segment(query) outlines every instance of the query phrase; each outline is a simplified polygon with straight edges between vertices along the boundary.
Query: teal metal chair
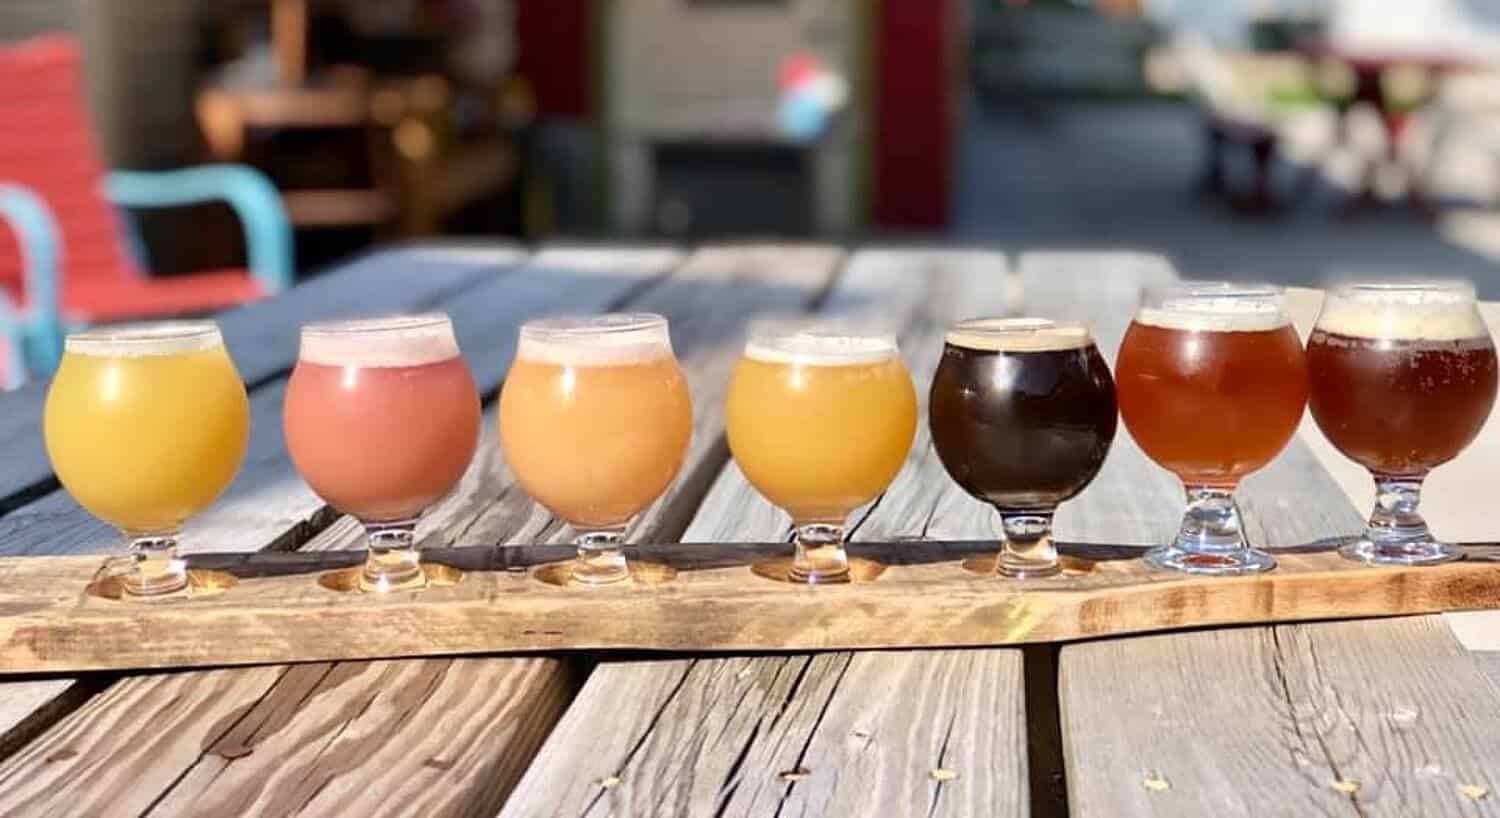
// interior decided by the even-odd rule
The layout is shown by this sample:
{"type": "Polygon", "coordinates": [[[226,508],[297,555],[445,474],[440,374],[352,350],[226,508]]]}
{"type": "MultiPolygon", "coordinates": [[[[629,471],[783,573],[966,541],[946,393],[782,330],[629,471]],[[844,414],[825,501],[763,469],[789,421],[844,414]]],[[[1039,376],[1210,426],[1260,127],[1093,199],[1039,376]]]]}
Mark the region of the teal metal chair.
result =
{"type": "Polygon", "coordinates": [[[279,193],[265,176],[247,166],[213,165],[161,172],[109,171],[103,166],[83,99],[80,52],[72,39],[54,35],[0,50],[0,218],[11,230],[0,230],[0,289],[8,301],[0,311],[0,331],[8,348],[0,356],[6,367],[0,385],[14,383],[19,376],[13,362],[23,357],[32,372],[49,375],[61,356],[61,336],[67,327],[215,312],[280,291],[294,283],[293,232],[279,193]],[[244,226],[248,269],[165,277],[149,277],[133,256],[114,207],[155,208],[187,205],[214,200],[228,202],[244,226]]]}

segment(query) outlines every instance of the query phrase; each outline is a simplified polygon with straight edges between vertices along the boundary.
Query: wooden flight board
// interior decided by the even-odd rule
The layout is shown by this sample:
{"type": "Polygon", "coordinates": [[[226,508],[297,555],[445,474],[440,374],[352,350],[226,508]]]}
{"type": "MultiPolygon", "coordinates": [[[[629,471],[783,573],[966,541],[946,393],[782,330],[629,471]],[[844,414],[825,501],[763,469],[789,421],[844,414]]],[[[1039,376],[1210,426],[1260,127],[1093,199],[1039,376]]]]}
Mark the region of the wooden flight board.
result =
{"type": "Polygon", "coordinates": [[[1500,544],[1471,544],[1469,560],[1428,568],[1365,567],[1342,559],[1324,544],[1277,550],[1279,570],[1252,577],[1190,577],[1152,569],[1140,561],[1141,547],[1065,545],[1064,575],[1022,583],[972,572],[992,561],[994,543],[914,541],[854,545],[856,582],[810,588],[765,578],[752,567],[787,555],[786,543],[646,546],[627,550],[640,563],[633,581],[599,588],[566,584],[567,546],[467,547],[425,551],[433,584],[423,591],[376,595],[351,591],[361,552],[206,554],[190,558],[197,595],[150,601],[122,599],[97,556],[0,559],[0,673],[19,673],[228,665],[569,649],[635,649],[682,651],[809,650],[973,646],[1050,642],[1190,627],[1379,616],[1500,607],[1500,544]]]}

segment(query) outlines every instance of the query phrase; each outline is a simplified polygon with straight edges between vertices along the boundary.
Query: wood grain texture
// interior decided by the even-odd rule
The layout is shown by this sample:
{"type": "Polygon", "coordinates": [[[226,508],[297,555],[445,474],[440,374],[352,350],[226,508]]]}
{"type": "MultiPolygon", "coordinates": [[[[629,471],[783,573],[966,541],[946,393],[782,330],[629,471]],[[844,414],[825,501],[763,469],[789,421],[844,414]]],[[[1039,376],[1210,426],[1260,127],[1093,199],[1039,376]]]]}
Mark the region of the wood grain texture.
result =
{"type": "MultiPolygon", "coordinates": [[[[1467,799],[1458,787],[1481,784],[1482,769],[1471,760],[1495,757],[1489,731],[1475,728],[1494,708],[1494,699],[1474,664],[1430,618],[1244,628],[1091,642],[1062,648],[1059,684],[1071,811],[1077,816],[1322,815],[1488,815],[1495,802],[1467,799]],[[1448,715],[1472,707],[1480,708],[1474,722],[1448,715]]],[[[1248,537],[1257,544],[1308,543],[1294,553],[1278,553],[1281,574],[1299,566],[1331,538],[1358,531],[1363,519],[1303,440],[1295,440],[1270,466],[1247,480],[1238,493],[1248,537]]],[[[1363,588],[1369,610],[1400,611],[1400,587],[1413,580],[1389,578],[1391,586],[1363,588]]],[[[1210,598],[1218,605],[1227,593],[1216,583],[1210,598]]],[[[1151,514],[1176,515],[1161,503],[1151,514]]],[[[1471,565],[1482,582],[1488,566],[1471,565]]],[[[1478,593],[1493,605],[1493,590],[1478,593]]],[[[1326,584],[1345,584],[1341,573],[1326,584]]]]}
{"type": "MultiPolygon", "coordinates": [[[[0,559],[0,582],[12,590],[0,596],[0,673],[22,673],[151,668],[563,649],[734,650],[805,650],[1029,644],[1211,625],[1304,621],[1500,606],[1500,545],[1476,545],[1474,560],[1425,569],[1371,568],[1353,564],[1328,551],[1278,553],[1283,565],[1270,575],[1230,578],[1189,577],[1141,565],[1136,548],[1066,545],[1069,571],[1060,577],[1022,582],[969,573],[959,561],[994,553],[992,541],[911,541],[854,543],[850,555],[882,561],[889,566],[875,581],[815,589],[760,578],[747,567],[755,560],[785,554],[784,542],[636,547],[627,552],[634,558],[677,568],[670,584],[632,583],[606,588],[559,586],[543,580],[553,563],[572,556],[567,546],[429,550],[428,559],[467,571],[459,584],[385,598],[328,590],[316,580],[323,571],[346,567],[350,559],[274,554],[275,575],[265,575],[262,557],[226,553],[247,576],[220,595],[142,604],[103,599],[82,592],[99,567],[93,557],[0,559]],[[328,640],[328,632],[369,634],[358,640],[328,640]],[[393,617],[406,627],[382,627],[393,617]]],[[[189,564],[206,566],[214,555],[203,555],[189,564]]]]}
{"type": "MultiPolygon", "coordinates": [[[[246,382],[253,385],[289,369],[295,360],[300,324],[330,318],[424,308],[520,261],[526,254],[517,246],[501,244],[479,246],[437,242],[413,245],[366,255],[272,298],[216,315],[228,348],[246,382]]],[[[0,476],[0,508],[11,509],[56,487],[41,435],[42,410],[48,382],[39,381],[0,397],[0,457],[6,465],[0,476]]]]}
{"type": "MultiPolygon", "coordinates": [[[[601,664],[502,812],[503,816],[676,814],[681,815],[1020,815],[1026,808],[1026,761],[1020,654],[1010,650],[835,654],[601,664]]],[[[1001,312],[1010,286],[999,254],[902,250],[856,253],[823,308],[834,315],[855,312],[902,328],[902,347],[920,385],[935,365],[941,325],[955,316],[1001,312]]],[[[783,537],[788,529],[787,517],[759,497],[730,462],[684,534],[686,540],[783,537]]],[[[832,615],[811,623],[789,621],[773,631],[781,644],[794,633],[817,632],[845,614],[863,619],[864,598],[851,596],[848,605],[829,601],[821,592],[863,592],[878,584],[812,589],[770,585],[786,599],[807,598],[832,615]]],[[[919,445],[890,492],[855,518],[896,531],[896,514],[887,522],[879,510],[906,502],[899,495],[923,491],[922,456],[919,445]]],[[[700,561],[745,560],[786,549],[775,544],[685,548],[700,561]]],[[[739,602],[720,599],[707,619],[736,615],[739,602]]],[[[899,534],[917,536],[926,517],[909,516],[899,534]]],[[[884,618],[887,626],[900,622],[904,611],[884,618]]],[[[895,554],[912,554],[904,542],[895,554]]]]}

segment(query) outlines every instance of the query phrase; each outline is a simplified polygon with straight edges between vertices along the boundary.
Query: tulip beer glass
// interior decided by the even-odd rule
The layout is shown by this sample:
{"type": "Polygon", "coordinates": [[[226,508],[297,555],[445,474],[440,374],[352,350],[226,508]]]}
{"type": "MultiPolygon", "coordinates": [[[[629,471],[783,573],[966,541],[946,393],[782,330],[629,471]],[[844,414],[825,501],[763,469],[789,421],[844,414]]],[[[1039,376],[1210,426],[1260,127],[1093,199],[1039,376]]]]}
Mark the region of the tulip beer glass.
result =
{"type": "Polygon", "coordinates": [[[1061,570],[1050,530],[1057,505],[1081,492],[1101,469],[1117,428],[1116,391],[1108,368],[1085,326],[1032,318],[970,320],[954,324],[946,334],[943,355],[930,389],[929,420],[934,448],[951,477],[972,496],[998,509],[1003,533],[1002,548],[994,570],[1000,575],[1017,578],[1049,576],[1061,570]]]}
{"type": "Polygon", "coordinates": [[[611,314],[536,320],[521,326],[515,361],[507,376],[500,402],[500,436],[505,460],[528,495],[575,529],[577,553],[571,578],[576,582],[601,584],[625,580],[630,573],[621,547],[627,523],[665,491],[682,467],[692,436],[692,399],[672,349],[667,319],[655,314],[611,314]]]}
{"type": "Polygon", "coordinates": [[[754,327],[730,383],[726,411],[726,432],[732,455],[750,483],[769,501],[789,513],[795,527],[795,550],[789,579],[810,583],[847,581],[849,568],[844,542],[844,525],[849,512],[881,495],[904,463],[915,433],[917,403],[911,377],[900,356],[894,336],[833,325],[768,322],[754,327]]]}
{"type": "Polygon", "coordinates": [[[360,590],[382,592],[422,588],[426,584],[413,536],[418,517],[457,486],[474,455],[479,434],[480,408],[477,390],[446,315],[432,314],[312,323],[302,329],[299,358],[288,384],[284,406],[284,426],[289,453],[302,477],[326,503],[358,520],[366,530],[368,552],[359,583],[360,590]]]}
{"type": "Polygon", "coordinates": [[[186,589],[189,575],[176,553],[182,523],[210,505],[230,484],[246,453],[249,431],[249,411],[246,390],[213,322],[182,322],[97,329],[67,336],[62,362],[48,392],[44,414],[44,434],[47,451],[61,483],[83,508],[122,531],[129,543],[130,567],[121,577],[124,591],[136,596],[158,596],[186,589]]]}
{"type": "Polygon", "coordinates": [[[1335,448],[1370,471],[1376,483],[1376,503],[1364,535],[1340,548],[1345,557],[1373,564],[1418,565],[1444,562],[1463,556],[1461,547],[1435,540],[1418,510],[1422,482],[1431,469],[1454,458],[1475,439],[1490,413],[1497,391],[1497,359],[1491,336],[1476,307],[1473,286],[1463,281],[1353,283],[1330,290],[1307,346],[1310,389],[1309,406],[1316,422],[1335,448]]]}
{"type": "Polygon", "coordinates": [[[1153,290],[1127,330],[1118,354],[1115,372],[1121,417],[1144,453],[1183,481],[1189,506],[1174,542],[1147,552],[1146,561],[1157,567],[1202,574],[1243,574],[1271,570],[1276,560],[1246,543],[1233,493],[1241,478],[1265,466],[1283,449],[1297,429],[1307,399],[1308,375],[1301,343],[1284,310],[1282,290],[1273,286],[1218,283],[1180,283],[1153,290]]]}

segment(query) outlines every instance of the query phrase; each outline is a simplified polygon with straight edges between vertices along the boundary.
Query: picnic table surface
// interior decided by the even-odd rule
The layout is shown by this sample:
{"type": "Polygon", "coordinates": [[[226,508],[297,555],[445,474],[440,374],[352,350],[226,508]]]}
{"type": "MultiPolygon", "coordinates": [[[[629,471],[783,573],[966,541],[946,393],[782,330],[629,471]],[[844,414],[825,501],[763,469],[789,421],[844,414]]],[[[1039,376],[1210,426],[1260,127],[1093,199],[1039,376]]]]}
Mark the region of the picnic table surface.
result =
{"type": "MultiPolygon", "coordinates": [[[[577,652],[326,662],[175,671],[0,677],[0,815],[931,816],[1475,816],[1500,815],[1500,651],[1495,614],[1481,613],[1203,629],[1028,647],[734,654],[577,652]]],[[[768,542],[787,538],[790,520],[758,496],[728,457],[721,414],[729,376],[753,316],[794,311],[876,318],[895,324],[923,404],[948,321],[985,314],[1027,314],[1086,321],[1111,362],[1144,285],[1176,275],[1165,259],[1134,253],[1007,253],[1004,248],[734,244],[712,246],[428,243],[374,251],[272,299],[219,316],[227,345],[250,389],[253,434],[245,464],[226,496],[185,530],[187,552],[362,548],[358,525],[327,508],[296,476],[281,434],[281,402],[301,323],[327,317],[421,309],[448,311],[486,403],[483,443],[460,488],[422,521],[418,536],[427,547],[567,543],[572,532],[524,496],[497,451],[495,405],[522,320],[541,314],[624,309],[664,313],[695,404],[693,442],[679,480],[628,529],[633,543],[768,542]]],[[[60,490],[41,445],[42,383],[0,398],[0,556],[110,554],[122,544],[60,490]]],[[[1331,449],[1309,419],[1285,453],[1242,486],[1241,503],[1251,541],[1305,544],[1359,531],[1373,492],[1366,475],[1331,449]]],[[[1122,427],[1100,477],[1056,516],[1059,540],[1139,545],[1161,542],[1175,529],[1183,503],[1178,482],[1146,459],[1122,427]]],[[[854,540],[993,538],[994,514],[951,484],[921,424],[905,468],[883,497],[855,515],[854,540]]],[[[1491,423],[1476,445],[1430,480],[1423,507],[1439,534],[1458,540],[1497,540],[1488,491],[1500,462],[1500,434],[1491,423]]],[[[1320,292],[1292,291],[1291,310],[1304,335],[1317,314],[1320,292]]]]}

